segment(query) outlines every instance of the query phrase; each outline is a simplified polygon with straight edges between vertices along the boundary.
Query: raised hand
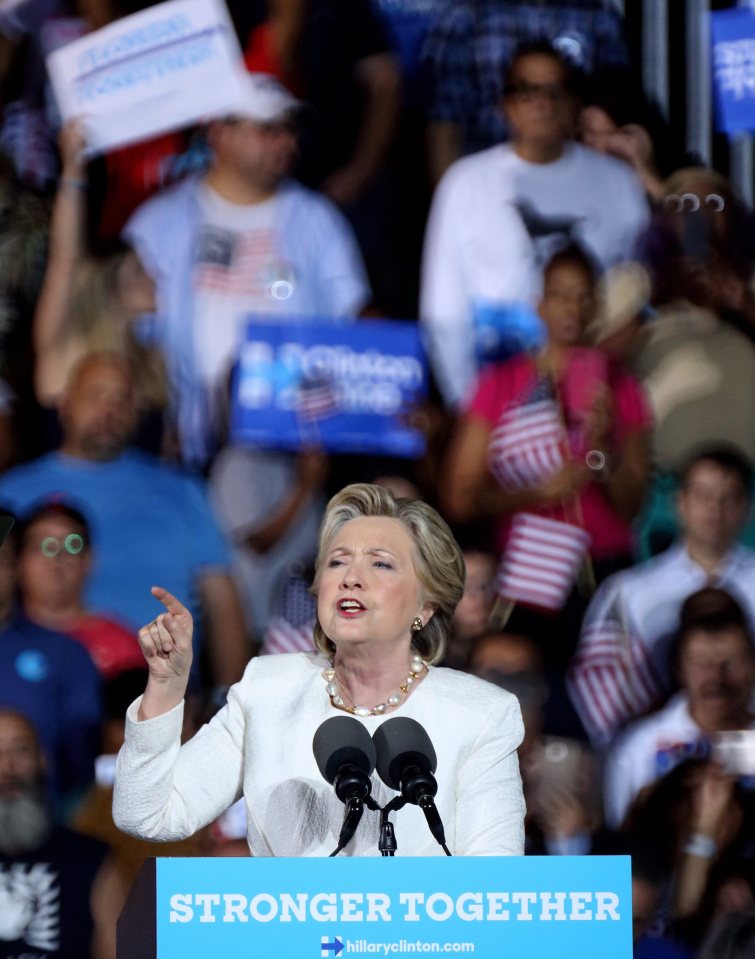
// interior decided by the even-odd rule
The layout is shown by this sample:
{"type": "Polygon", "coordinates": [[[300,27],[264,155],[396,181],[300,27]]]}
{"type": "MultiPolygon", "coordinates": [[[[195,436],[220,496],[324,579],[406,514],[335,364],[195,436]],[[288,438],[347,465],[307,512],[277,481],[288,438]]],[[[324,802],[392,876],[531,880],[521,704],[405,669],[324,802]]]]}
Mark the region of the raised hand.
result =
{"type": "Polygon", "coordinates": [[[732,816],[733,808],[733,801],[736,777],[728,774],[715,763],[709,763],[703,771],[693,790],[693,825],[694,831],[714,839],[720,843],[726,832],[732,816]]]}
{"type": "Polygon", "coordinates": [[[79,117],[68,120],[63,126],[59,135],[59,145],[64,176],[77,178],[81,176],[84,166],[84,153],[86,146],[86,138],[83,119],[79,117]]]}
{"type": "Polygon", "coordinates": [[[139,719],[149,718],[171,709],[183,698],[188,682],[192,659],[193,620],[191,614],[179,600],[162,587],[152,587],[151,593],[164,605],[166,611],[139,630],[138,640],[149,669],[149,680],[139,712],[139,719]]]}

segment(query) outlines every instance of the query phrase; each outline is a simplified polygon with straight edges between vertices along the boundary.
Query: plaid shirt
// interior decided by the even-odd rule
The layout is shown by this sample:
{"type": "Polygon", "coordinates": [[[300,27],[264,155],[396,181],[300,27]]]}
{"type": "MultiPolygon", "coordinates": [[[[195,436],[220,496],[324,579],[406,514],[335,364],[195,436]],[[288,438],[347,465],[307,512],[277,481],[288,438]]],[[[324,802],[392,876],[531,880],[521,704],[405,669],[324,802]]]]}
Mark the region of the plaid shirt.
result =
{"type": "Polygon", "coordinates": [[[430,29],[423,51],[422,63],[425,110],[429,120],[456,123],[463,129],[463,151],[467,153],[486,148],[506,139],[506,127],[499,108],[505,69],[519,43],[531,39],[548,38],[581,69],[590,72],[598,65],[624,64],[627,58],[621,14],[601,0],[569,0],[568,4],[547,0],[540,2],[505,2],[501,0],[446,0],[430,29]]]}

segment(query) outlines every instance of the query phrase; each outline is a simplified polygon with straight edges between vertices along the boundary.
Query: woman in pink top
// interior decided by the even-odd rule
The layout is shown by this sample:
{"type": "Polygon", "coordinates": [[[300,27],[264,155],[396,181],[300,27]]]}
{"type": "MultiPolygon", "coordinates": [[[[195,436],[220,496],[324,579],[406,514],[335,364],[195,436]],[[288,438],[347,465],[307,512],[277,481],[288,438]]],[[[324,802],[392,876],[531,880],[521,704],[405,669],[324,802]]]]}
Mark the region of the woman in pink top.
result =
{"type": "MultiPolygon", "coordinates": [[[[447,460],[444,507],[447,517],[456,522],[485,519],[494,522],[499,550],[508,566],[523,550],[506,549],[512,518],[518,513],[565,521],[588,532],[591,576],[596,581],[631,563],[631,520],[641,504],[649,466],[649,411],[640,388],[632,377],[600,351],[580,346],[586,326],[593,316],[595,280],[590,260],[579,248],[570,247],[555,255],[546,267],[539,313],[547,329],[547,343],[539,355],[521,355],[483,371],[453,436],[447,460]]],[[[544,616],[544,603],[535,602],[551,584],[553,571],[539,543],[527,552],[515,573],[519,594],[507,630],[527,634],[540,644],[551,683],[551,701],[546,707],[545,727],[579,736],[580,725],[568,702],[562,677],[577,641],[589,590],[569,590],[574,580],[562,576],[557,585],[563,594],[544,616]],[[563,607],[555,616],[553,610],[558,603],[563,607]]]]}
{"type": "Polygon", "coordinates": [[[576,246],[557,253],[545,268],[543,293],[538,311],[547,328],[547,343],[538,356],[520,355],[483,371],[452,439],[447,465],[445,511],[455,521],[489,518],[496,520],[499,548],[504,549],[512,516],[520,511],[568,521],[584,528],[590,535],[590,554],[599,566],[602,560],[629,560],[632,546],[630,522],[641,503],[649,466],[648,444],[649,414],[641,389],[632,377],[600,351],[579,346],[593,312],[595,280],[589,258],[576,246]]]}

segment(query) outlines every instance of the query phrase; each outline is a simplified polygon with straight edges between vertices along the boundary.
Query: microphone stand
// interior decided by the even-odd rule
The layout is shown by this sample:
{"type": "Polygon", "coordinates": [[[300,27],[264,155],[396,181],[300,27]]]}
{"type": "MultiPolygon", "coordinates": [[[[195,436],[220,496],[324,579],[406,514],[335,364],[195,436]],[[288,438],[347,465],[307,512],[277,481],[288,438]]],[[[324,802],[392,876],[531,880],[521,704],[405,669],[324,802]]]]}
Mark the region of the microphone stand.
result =
{"type": "Polygon", "coordinates": [[[334,783],[336,794],[345,805],[346,809],[337,847],[328,857],[335,857],[347,844],[354,834],[363,814],[365,807],[378,812],[381,808],[372,797],[370,793],[370,784],[365,775],[353,766],[346,765],[338,775],[334,783]]]}
{"type": "Polygon", "coordinates": [[[394,856],[397,848],[397,844],[393,825],[388,818],[390,812],[400,809],[406,804],[406,800],[399,795],[389,802],[386,806],[381,808],[380,829],[378,848],[382,857],[394,856]]]}
{"type": "MultiPolygon", "coordinates": [[[[393,823],[388,818],[391,812],[400,810],[408,803],[404,796],[398,795],[382,808],[377,804],[370,794],[364,797],[352,796],[346,802],[346,812],[337,848],[329,856],[335,857],[345,846],[354,833],[363,813],[364,807],[380,812],[380,823],[378,849],[382,857],[395,856],[397,845],[393,823]]],[[[452,855],[445,842],[442,825],[432,796],[422,795],[416,804],[422,809],[433,833],[447,856],[452,855]]]]}

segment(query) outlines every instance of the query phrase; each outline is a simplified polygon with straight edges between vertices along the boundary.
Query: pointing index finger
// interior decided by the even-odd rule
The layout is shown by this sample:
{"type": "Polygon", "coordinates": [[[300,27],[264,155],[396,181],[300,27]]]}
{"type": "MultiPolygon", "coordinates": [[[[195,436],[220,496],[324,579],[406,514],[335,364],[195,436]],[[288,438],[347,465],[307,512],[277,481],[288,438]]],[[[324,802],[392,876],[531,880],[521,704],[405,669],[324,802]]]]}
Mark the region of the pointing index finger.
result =
{"type": "Polygon", "coordinates": [[[162,587],[154,586],[151,589],[152,594],[162,603],[168,612],[175,616],[189,615],[188,611],[184,605],[172,594],[162,587]]]}

